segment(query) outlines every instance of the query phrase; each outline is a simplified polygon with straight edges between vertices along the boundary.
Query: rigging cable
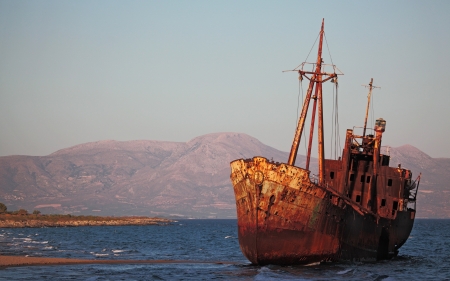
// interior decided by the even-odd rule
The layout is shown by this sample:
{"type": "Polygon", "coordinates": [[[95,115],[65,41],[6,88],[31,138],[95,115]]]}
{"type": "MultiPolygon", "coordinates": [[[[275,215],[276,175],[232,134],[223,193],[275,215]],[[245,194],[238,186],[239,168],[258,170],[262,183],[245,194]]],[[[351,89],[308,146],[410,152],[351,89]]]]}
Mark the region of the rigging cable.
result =
{"type": "Polygon", "coordinates": [[[340,128],[339,124],[338,99],[338,85],[337,80],[335,86],[336,90],[336,106],[335,104],[336,110],[336,119],[335,117],[336,123],[336,138],[337,142],[335,148],[335,154],[336,152],[335,158],[336,160],[341,150],[340,137],[340,128]]]}
{"type": "MultiPolygon", "coordinates": [[[[303,142],[305,145],[305,156],[307,151],[306,149],[306,139],[305,130],[303,130],[303,138],[305,141],[303,142]]],[[[303,82],[301,79],[300,82],[302,93],[302,101],[304,101],[304,99],[303,94],[304,96],[303,89],[303,82]]],[[[298,114],[298,109],[297,111],[297,116],[298,114]]],[[[301,135],[300,138],[301,140],[301,135]]]]}
{"type": "Polygon", "coordinates": [[[308,54],[306,60],[305,58],[305,62],[306,62],[308,58],[316,43],[320,35],[320,32],[319,32],[314,43],[313,44],[308,54]]]}
{"type": "Polygon", "coordinates": [[[328,44],[325,33],[324,31],[324,35],[328,51],[330,58],[331,64],[333,68],[333,72],[335,73],[334,66],[334,64],[332,60],[331,53],[329,49],[328,44]]]}
{"type": "Polygon", "coordinates": [[[330,149],[330,159],[334,158],[333,157],[333,139],[335,135],[335,126],[334,128],[335,122],[335,105],[334,107],[335,101],[335,90],[333,86],[333,103],[332,110],[331,121],[332,127],[331,132],[330,149]]]}
{"type": "MultiPolygon", "coordinates": [[[[297,111],[296,126],[297,126],[298,121],[299,117],[298,116],[299,112],[300,98],[300,93],[301,91],[302,101],[304,101],[304,96],[303,89],[302,80],[299,79],[299,90],[297,107],[297,111]]],[[[308,60],[309,56],[313,49],[320,35],[320,32],[319,32],[314,43],[313,44],[305,60],[303,61],[305,62],[308,60]]],[[[305,130],[303,130],[302,135],[301,137],[300,135],[300,143],[302,136],[305,140],[304,142],[305,146],[305,152],[307,151],[306,144],[305,130]]],[[[297,66],[294,70],[297,69],[305,63],[301,63],[301,64],[297,66]]],[[[313,68],[314,70],[314,67],[313,68]]]]}
{"type": "Polygon", "coordinates": [[[318,35],[319,36],[317,36],[315,41],[312,46],[306,58],[303,63],[302,63],[295,68],[294,69],[294,70],[300,68],[298,67],[302,66],[302,64],[308,60],[309,56],[315,45],[319,37],[320,33],[320,31],[318,35]]]}
{"type": "MultiPolygon", "coordinates": [[[[335,84],[335,89],[333,86],[333,112],[332,121],[331,146],[333,145],[333,136],[334,138],[334,159],[337,159],[338,152],[341,150],[340,141],[339,125],[338,106],[338,86],[337,77],[336,75],[335,84]],[[335,95],[335,91],[336,89],[336,93],[335,95]]],[[[327,47],[327,48],[330,58],[331,64],[333,69],[333,73],[336,74],[335,67],[328,44],[325,32],[324,33],[325,40],[327,47]]],[[[331,158],[333,154],[333,149],[331,148],[331,158]]]]}
{"type": "Polygon", "coordinates": [[[373,122],[375,122],[374,115],[374,96],[372,93],[370,106],[371,108],[371,123],[373,127],[375,123],[373,122]]]}
{"type": "MultiPolygon", "coordinates": [[[[300,108],[300,93],[302,96],[302,100],[301,98],[302,102],[304,98],[303,95],[303,81],[299,79],[298,82],[298,89],[297,106],[297,120],[295,124],[295,126],[297,126],[298,120],[298,115],[300,108]]],[[[304,138],[305,136],[305,132],[303,129],[302,136],[300,136],[300,142],[303,135],[304,138]]],[[[306,150],[306,141],[304,141],[305,145],[305,152],[306,150]]]]}
{"type": "Polygon", "coordinates": [[[330,160],[334,155],[334,159],[338,159],[339,151],[341,150],[340,141],[340,132],[339,124],[338,103],[338,86],[336,83],[336,85],[333,89],[333,102],[332,123],[332,130],[331,134],[330,151],[330,160]]]}

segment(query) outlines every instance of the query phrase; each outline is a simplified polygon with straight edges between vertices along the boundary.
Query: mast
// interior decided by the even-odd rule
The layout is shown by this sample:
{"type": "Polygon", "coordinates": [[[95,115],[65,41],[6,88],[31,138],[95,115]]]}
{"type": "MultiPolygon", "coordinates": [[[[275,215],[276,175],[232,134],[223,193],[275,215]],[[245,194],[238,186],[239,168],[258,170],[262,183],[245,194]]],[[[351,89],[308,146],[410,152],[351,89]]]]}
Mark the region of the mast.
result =
{"type": "MultiPolygon", "coordinates": [[[[311,97],[311,94],[315,84],[317,84],[316,79],[318,73],[320,73],[322,64],[322,48],[324,28],[324,19],[323,19],[320,33],[320,37],[318,53],[315,72],[311,73],[312,75],[305,100],[302,108],[302,112],[300,116],[291,149],[288,161],[288,165],[295,165],[295,162],[297,154],[300,141],[300,137],[303,131],[306,117],[311,97]]],[[[299,74],[302,75],[301,71],[299,71],[299,74]]],[[[312,135],[309,136],[312,138],[312,135]]]]}
{"type": "MultiPolygon", "coordinates": [[[[313,105],[313,109],[312,113],[310,129],[310,136],[312,136],[314,131],[315,116],[317,104],[317,86],[316,88],[316,92],[314,96],[312,97],[314,101],[313,105]]],[[[309,170],[310,161],[310,157],[312,145],[312,138],[309,139],[308,147],[306,163],[306,167],[305,165],[306,170],[309,170]]]]}
{"type": "Polygon", "coordinates": [[[324,182],[325,170],[325,161],[324,156],[325,158],[324,147],[324,135],[323,114],[323,110],[322,87],[322,76],[320,73],[318,76],[317,83],[316,87],[318,88],[318,123],[318,143],[319,177],[319,183],[323,183],[324,182]]]}
{"type": "Polygon", "coordinates": [[[324,33],[324,20],[322,20],[322,24],[320,34],[317,59],[315,65],[315,72],[303,71],[303,67],[298,72],[300,76],[303,76],[310,80],[309,85],[298,122],[288,161],[288,165],[295,165],[296,158],[298,151],[300,140],[304,127],[306,118],[310,103],[311,98],[314,99],[313,111],[313,115],[311,120],[311,124],[307,157],[306,169],[309,169],[311,148],[311,145],[313,137],[315,113],[317,107],[318,115],[318,141],[319,175],[319,182],[322,183],[324,182],[325,161],[324,156],[323,110],[322,89],[322,83],[337,77],[334,64],[332,65],[334,73],[330,73],[322,72],[323,61],[322,58],[322,49],[324,33]],[[312,97],[313,88],[315,87],[315,95],[312,97]],[[309,77],[305,74],[312,75],[309,77]],[[324,80],[323,76],[327,76],[324,80]]]}
{"type": "Polygon", "coordinates": [[[368,99],[368,103],[367,103],[365,119],[363,133],[363,137],[365,137],[366,133],[367,122],[369,109],[371,96],[373,87],[374,88],[380,88],[378,87],[374,87],[373,84],[373,78],[371,78],[371,80],[368,87],[369,87],[368,99]]]}

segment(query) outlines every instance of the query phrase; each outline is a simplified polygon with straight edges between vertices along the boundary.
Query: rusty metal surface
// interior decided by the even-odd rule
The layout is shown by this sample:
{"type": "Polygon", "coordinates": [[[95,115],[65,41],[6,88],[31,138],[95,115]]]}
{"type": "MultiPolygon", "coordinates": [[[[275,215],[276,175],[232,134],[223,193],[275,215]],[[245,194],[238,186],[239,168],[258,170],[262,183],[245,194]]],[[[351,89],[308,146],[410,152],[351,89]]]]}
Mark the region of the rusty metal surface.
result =
{"type": "Polygon", "coordinates": [[[309,170],[311,154],[312,144],[313,140],[314,128],[315,119],[317,104],[317,92],[318,88],[316,88],[316,95],[312,97],[314,99],[312,112],[310,130],[310,135],[308,144],[308,148],[306,157],[307,157],[305,166],[306,170],[309,170]]]}
{"type": "Polygon", "coordinates": [[[239,159],[231,163],[231,178],[235,191],[238,221],[238,228],[240,247],[245,256],[254,264],[299,264],[330,260],[361,258],[379,259],[392,257],[407,238],[412,228],[413,218],[408,210],[398,211],[395,220],[378,217],[357,203],[341,196],[334,190],[319,186],[310,180],[308,171],[286,164],[274,163],[262,157],[256,157],[248,160],[239,159]],[[380,238],[387,235],[384,248],[380,250],[380,238]]]}
{"type": "MultiPolygon", "coordinates": [[[[324,29],[324,24],[322,20],[318,54],[314,72],[310,72],[297,69],[301,79],[306,77],[310,82],[296,130],[287,164],[271,162],[265,158],[239,159],[231,162],[231,180],[234,188],[237,211],[239,242],[243,253],[253,264],[297,264],[344,259],[385,259],[395,256],[410,234],[414,222],[416,196],[419,184],[412,183],[411,170],[389,167],[389,155],[381,154],[382,135],[385,130],[386,121],[378,118],[375,125],[375,135],[366,133],[367,112],[362,136],[354,134],[353,130],[347,130],[345,144],[342,155],[338,160],[324,159],[322,83],[338,75],[334,66],[335,73],[322,72],[322,48],[324,29]],[[306,170],[294,166],[303,129],[311,98],[314,99],[307,158],[306,170]],[[309,166],[316,107],[318,112],[319,172],[318,178],[310,175],[309,166]],[[315,86],[315,96],[311,96],[315,86]]],[[[373,87],[371,79],[370,92],[373,87]]]]}
{"type": "Polygon", "coordinates": [[[330,233],[323,233],[313,230],[322,222],[320,214],[328,206],[322,205],[327,192],[321,189],[317,189],[309,179],[308,172],[299,168],[282,164],[269,163],[266,158],[256,157],[250,162],[239,160],[232,163],[232,179],[235,189],[238,218],[239,237],[241,248],[245,256],[254,264],[311,262],[311,260],[331,258],[337,254],[339,249],[339,242],[336,235],[337,227],[337,221],[333,218],[327,222],[330,233]]]}

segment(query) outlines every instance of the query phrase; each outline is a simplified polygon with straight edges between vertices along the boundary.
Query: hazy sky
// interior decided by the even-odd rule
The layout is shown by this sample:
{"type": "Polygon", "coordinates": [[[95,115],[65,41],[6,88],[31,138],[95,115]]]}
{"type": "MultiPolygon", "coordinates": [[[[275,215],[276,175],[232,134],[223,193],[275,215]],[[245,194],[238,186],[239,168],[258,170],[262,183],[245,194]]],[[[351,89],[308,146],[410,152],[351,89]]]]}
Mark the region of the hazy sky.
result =
{"type": "MultiPolygon", "coordinates": [[[[282,73],[283,69],[293,69],[305,60],[319,33],[321,21],[325,17],[325,32],[332,60],[344,74],[339,81],[340,135],[345,136],[345,129],[363,125],[367,91],[361,84],[368,84],[371,77],[381,89],[374,90],[374,118],[382,117],[388,121],[383,145],[397,146],[411,144],[433,157],[450,157],[449,139],[450,101],[448,71],[450,64],[450,1],[151,1],[0,1],[0,155],[46,155],[63,148],[82,143],[108,139],[186,141],[200,135],[217,132],[239,132],[248,134],[277,149],[289,152],[296,124],[299,85],[296,73],[282,73]]],[[[325,130],[331,130],[332,83],[324,85],[325,105],[325,130]]],[[[330,54],[324,45],[324,60],[330,64],[330,54]]],[[[317,52],[315,48],[308,59],[314,61],[317,52]]]]}

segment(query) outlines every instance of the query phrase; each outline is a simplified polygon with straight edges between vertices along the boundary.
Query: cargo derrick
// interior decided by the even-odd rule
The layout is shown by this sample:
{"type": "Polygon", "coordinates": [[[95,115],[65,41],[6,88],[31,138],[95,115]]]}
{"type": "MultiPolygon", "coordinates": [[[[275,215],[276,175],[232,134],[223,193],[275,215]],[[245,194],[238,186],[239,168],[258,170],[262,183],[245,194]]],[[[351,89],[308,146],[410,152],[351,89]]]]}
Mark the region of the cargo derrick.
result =
{"type": "MultiPolygon", "coordinates": [[[[302,109],[287,164],[270,161],[263,157],[255,157],[251,159],[239,159],[231,162],[231,177],[236,199],[239,241],[242,252],[253,264],[304,264],[323,261],[346,259],[387,259],[397,254],[398,250],[408,237],[413,225],[415,214],[415,202],[418,186],[411,182],[411,172],[405,169],[389,167],[389,155],[381,153],[381,143],[386,124],[382,118],[377,120],[374,128],[375,134],[366,135],[368,107],[362,136],[355,135],[352,129],[347,130],[342,157],[336,160],[324,158],[323,131],[322,83],[331,79],[337,84],[336,66],[332,65],[334,73],[323,72],[322,47],[324,31],[323,21],[320,36],[318,56],[312,72],[304,71],[303,66],[297,70],[301,79],[305,78],[309,79],[309,86],[302,109]],[[305,168],[295,167],[295,161],[311,98],[314,100],[306,164],[305,168]],[[316,107],[318,112],[319,177],[314,179],[309,170],[310,156],[316,107]],[[408,202],[414,203],[414,208],[408,208],[408,202]]],[[[373,79],[370,84],[369,101],[372,88],[373,79]]]]}

